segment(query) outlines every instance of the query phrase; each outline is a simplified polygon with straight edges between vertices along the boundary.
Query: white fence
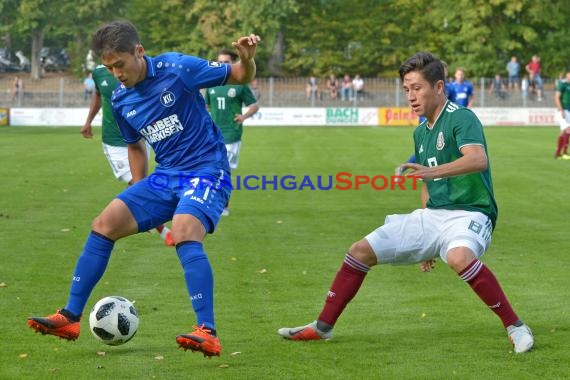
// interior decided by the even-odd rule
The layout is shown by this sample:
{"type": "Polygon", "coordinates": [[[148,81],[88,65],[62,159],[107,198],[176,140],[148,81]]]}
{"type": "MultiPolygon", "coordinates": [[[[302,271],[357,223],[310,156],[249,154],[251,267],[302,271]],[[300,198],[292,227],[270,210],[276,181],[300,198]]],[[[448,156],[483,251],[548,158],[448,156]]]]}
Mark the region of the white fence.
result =
{"type": "MultiPolygon", "coordinates": [[[[340,92],[335,100],[327,89],[325,78],[317,79],[319,91],[315,93],[306,92],[308,78],[258,78],[257,82],[260,95],[260,105],[266,107],[404,107],[406,103],[399,79],[369,78],[364,78],[364,91],[357,96],[343,100],[340,92]]],[[[37,81],[31,81],[27,76],[22,77],[24,86],[23,91],[18,94],[13,94],[13,82],[14,74],[2,73],[0,77],[0,107],[8,108],[13,107],[60,107],[64,108],[83,107],[89,107],[89,98],[84,96],[82,81],[72,76],[66,76],[50,73],[50,76],[37,81]]],[[[543,101],[539,102],[532,94],[524,98],[519,90],[505,91],[502,97],[488,91],[491,78],[482,78],[475,82],[475,107],[547,107],[554,106],[554,81],[545,79],[543,101]]]]}

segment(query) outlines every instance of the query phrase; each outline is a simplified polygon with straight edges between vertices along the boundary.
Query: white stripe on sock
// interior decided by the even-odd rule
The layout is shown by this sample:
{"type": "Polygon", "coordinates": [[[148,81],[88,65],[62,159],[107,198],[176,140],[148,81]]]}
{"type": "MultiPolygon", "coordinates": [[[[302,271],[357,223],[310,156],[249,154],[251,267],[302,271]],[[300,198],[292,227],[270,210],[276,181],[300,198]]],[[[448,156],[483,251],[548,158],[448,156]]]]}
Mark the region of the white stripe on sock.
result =
{"type": "Polygon", "coordinates": [[[468,282],[472,280],[480,271],[482,269],[483,263],[478,260],[477,260],[467,271],[460,276],[465,282],[468,282]]]}
{"type": "Polygon", "coordinates": [[[362,263],[350,255],[348,253],[345,257],[344,262],[351,267],[359,271],[364,272],[368,272],[370,269],[370,267],[362,263]]]}

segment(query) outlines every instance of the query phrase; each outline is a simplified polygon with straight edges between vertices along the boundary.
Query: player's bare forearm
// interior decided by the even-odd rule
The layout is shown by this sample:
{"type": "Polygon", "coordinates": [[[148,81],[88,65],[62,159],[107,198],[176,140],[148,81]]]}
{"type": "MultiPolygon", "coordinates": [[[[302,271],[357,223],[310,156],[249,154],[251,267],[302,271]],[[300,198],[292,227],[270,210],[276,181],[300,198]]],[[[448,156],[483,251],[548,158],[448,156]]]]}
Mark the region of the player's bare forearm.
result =
{"type": "Polygon", "coordinates": [[[92,130],[92,126],[91,125],[95,117],[101,108],[101,96],[97,94],[91,97],[90,106],[85,124],[80,131],[84,138],[93,138],[92,130]]]}
{"type": "Polygon", "coordinates": [[[487,166],[487,156],[484,149],[481,145],[468,145],[461,149],[463,156],[452,162],[432,167],[428,167],[415,163],[406,163],[402,165],[405,168],[413,169],[408,175],[418,176],[427,182],[437,178],[441,178],[457,176],[486,170],[487,166]]]}
{"type": "Polygon", "coordinates": [[[134,144],[128,144],[128,156],[129,162],[132,178],[132,183],[136,183],[142,179],[146,176],[148,170],[148,166],[146,148],[143,138],[136,143],[134,144]]]}
{"type": "Polygon", "coordinates": [[[259,105],[256,103],[249,105],[247,112],[244,114],[245,118],[248,118],[252,116],[256,113],[257,113],[259,109],[259,105]]]}
{"type": "Polygon", "coordinates": [[[251,33],[249,36],[242,37],[232,44],[236,49],[239,56],[239,62],[232,64],[231,76],[227,82],[231,84],[246,84],[252,81],[256,73],[256,66],[254,58],[257,44],[260,42],[260,37],[251,33]]]}

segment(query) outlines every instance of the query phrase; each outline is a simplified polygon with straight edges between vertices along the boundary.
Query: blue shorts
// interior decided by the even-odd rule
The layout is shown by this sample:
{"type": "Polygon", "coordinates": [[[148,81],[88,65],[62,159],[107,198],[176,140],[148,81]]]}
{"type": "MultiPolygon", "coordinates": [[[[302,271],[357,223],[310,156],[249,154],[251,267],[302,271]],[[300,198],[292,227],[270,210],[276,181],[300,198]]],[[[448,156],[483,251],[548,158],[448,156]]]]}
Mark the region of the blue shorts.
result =
{"type": "Polygon", "coordinates": [[[175,214],[191,214],[200,220],[208,233],[212,233],[219,220],[221,214],[229,199],[232,190],[230,173],[223,169],[211,169],[201,169],[192,172],[166,171],[154,172],[147,177],[124,190],[117,197],[127,205],[138,224],[138,232],[147,231],[171,220],[175,214]]]}

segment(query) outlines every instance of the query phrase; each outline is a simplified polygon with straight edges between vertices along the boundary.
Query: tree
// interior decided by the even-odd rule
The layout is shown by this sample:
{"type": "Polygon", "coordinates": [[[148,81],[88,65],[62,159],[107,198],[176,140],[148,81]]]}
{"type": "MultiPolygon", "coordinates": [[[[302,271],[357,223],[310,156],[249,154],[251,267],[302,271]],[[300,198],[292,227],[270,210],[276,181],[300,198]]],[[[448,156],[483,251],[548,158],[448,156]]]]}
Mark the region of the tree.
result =
{"type": "Polygon", "coordinates": [[[239,0],[230,2],[224,1],[198,0],[191,2],[183,0],[169,0],[157,4],[142,0],[134,0],[129,14],[131,21],[138,27],[146,49],[151,54],[174,50],[197,56],[215,58],[219,49],[224,47],[231,48],[231,43],[241,36],[253,33],[260,35],[262,40],[257,52],[259,73],[267,72],[268,63],[271,59],[274,72],[279,70],[279,56],[283,55],[279,46],[282,45],[281,26],[297,9],[297,2],[293,0],[239,0]],[[153,14],[152,20],[147,16],[153,14]]]}
{"type": "Polygon", "coordinates": [[[74,70],[79,76],[91,35],[98,24],[127,16],[139,29],[143,43],[150,56],[166,51],[178,51],[197,56],[215,58],[218,48],[227,47],[242,34],[257,33],[263,38],[257,52],[258,75],[323,75],[333,72],[337,74],[358,72],[364,76],[395,77],[401,62],[416,51],[426,50],[432,52],[448,62],[451,70],[459,66],[465,66],[472,79],[483,76],[489,77],[498,71],[503,71],[509,57],[516,54],[524,64],[534,53],[540,55],[543,62],[543,74],[554,77],[570,63],[570,50],[561,48],[570,44],[570,26],[565,22],[570,10],[570,2],[519,0],[441,0],[432,2],[412,0],[243,0],[228,1],[216,0],[165,0],[158,2],[143,0],[97,0],[0,0],[0,36],[8,47],[16,41],[31,46],[32,77],[39,78],[39,52],[44,42],[69,48],[74,70]]]}

